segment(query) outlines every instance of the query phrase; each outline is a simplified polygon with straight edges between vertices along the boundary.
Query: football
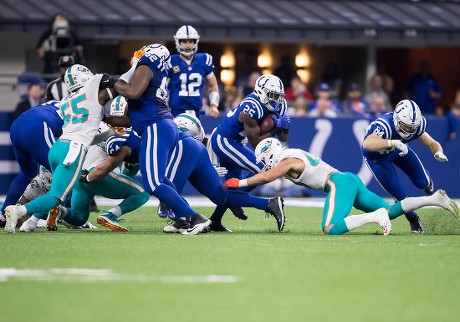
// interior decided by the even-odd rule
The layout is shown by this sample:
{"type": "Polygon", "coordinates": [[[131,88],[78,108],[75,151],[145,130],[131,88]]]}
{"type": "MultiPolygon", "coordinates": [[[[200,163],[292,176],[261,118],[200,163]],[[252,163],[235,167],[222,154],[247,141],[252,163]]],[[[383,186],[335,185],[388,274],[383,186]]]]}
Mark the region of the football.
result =
{"type": "Polygon", "coordinates": [[[271,116],[273,114],[269,113],[263,118],[259,125],[260,131],[260,135],[265,134],[271,131],[275,128],[275,124],[271,116]]]}

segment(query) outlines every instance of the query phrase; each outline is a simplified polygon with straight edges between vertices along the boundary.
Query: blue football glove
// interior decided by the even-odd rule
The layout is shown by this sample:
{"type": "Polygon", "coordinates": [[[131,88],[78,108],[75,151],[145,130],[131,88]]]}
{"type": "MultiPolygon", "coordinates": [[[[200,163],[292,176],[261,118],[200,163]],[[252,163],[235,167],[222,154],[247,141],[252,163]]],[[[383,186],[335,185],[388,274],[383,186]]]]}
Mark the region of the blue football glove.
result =
{"type": "Polygon", "coordinates": [[[291,122],[291,118],[288,116],[283,116],[279,118],[272,114],[271,116],[276,126],[276,128],[280,128],[284,130],[288,130],[290,126],[291,122]]]}

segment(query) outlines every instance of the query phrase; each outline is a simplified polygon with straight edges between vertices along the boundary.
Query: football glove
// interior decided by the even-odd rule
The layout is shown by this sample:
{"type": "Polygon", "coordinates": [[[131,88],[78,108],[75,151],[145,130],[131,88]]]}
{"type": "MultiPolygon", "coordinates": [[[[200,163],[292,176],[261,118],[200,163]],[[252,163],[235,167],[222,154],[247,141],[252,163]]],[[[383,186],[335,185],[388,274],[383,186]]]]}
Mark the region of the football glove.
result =
{"type": "Polygon", "coordinates": [[[236,178],[230,178],[232,179],[228,179],[224,184],[224,187],[228,189],[235,189],[239,188],[239,182],[240,180],[236,178]]]}
{"type": "Polygon", "coordinates": [[[435,153],[434,156],[435,159],[440,162],[447,162],[448,160],[448,158],[442,153],[444,152],[439,151],[435,153]]]}
{"type": "Polygon", "coordinates": [[[271,116],[276,126],[276,128],[285,129],[283,130],[288,130],[290,126],[291,122],[291,118],[288,116],[283,116],[279,118],[277,118],[275,114],[272,114],[271,116]]]}
{"type": "Polygon", "coordinates": [[[399,140],[389,140],[388,143],[390,147],[394,147],[402,152],[399,153],[399,156],[404,156],[408,153],[408,149],[407,145],[402,142],[399,140]]]}
{"type": "Polygon", "coordinates": [[[80,182],[85,183],[89,183],[88,178],[87,179],[89,172],[89,171],[85,169],[81,171],[81,175],[79,179],[80,182]]]}
{"type": "Polygon", "coordinates": [[[133,56],[130,61],[131,65],[136,65],[141,57],[144,55],[145,51],[143,49],[139,49],[133,53],[133,56]]]}
{"type": "Polygon", "coordinates": [[[215,169],[219,176],[220,177],[224,177],[228,172],[227,168],[218,166],[215,166],[215,169]]]}
{"type": "Polygon", "coordinates": [[[113,88],[116,82],[116,80],[108,74],[104,73],[102,78],[100,82],[100,89],[111,88],[113,88]]]}

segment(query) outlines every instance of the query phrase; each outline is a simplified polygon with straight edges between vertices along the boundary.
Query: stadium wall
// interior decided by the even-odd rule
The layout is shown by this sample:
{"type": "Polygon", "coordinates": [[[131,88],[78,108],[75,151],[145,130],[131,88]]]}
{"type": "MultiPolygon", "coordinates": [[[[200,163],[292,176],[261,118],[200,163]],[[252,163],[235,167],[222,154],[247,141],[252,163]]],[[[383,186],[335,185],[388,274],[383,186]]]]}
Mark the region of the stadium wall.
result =
{"type": "MultiPolygon", "coordinates": [[[[373,177],[364,162],[360,151],[360,147],[366,128],[371,121],[367,119],[347,118],[323,119],[302,117],[292,119],[292,122],[288,146],[305,149],[319,156],[339,170],[357,173],[371,190],[384,197],[389,197],[373,177]]],[[[448,130],[447,119],[443,117],[427,116],[427,132],[441,143],[450,162],[442,163],[437,162],[427,148],[417,141],[410,143],[410,147],[417,153],[434,180],[435,188],[444,188],[452,198],[460,198],[460,139],[448,140],[448,130]]],[[[19,170],[13,154],[9,137],[10,113],[0,111],[0,194],[5,194],[12,179],[19,170]]],[[[415,188],[407,177],[398,170],[400,179],[406,187],[410,196],[424,195],[424,192],[415,188]]],[[[221,122],[222,116],[216,119],[204,116],[202,122],[207,133],[211,133],[212,129],[221,122]]],[[[196,195],[197,193],[192,187],[187,185],[184,190],[184,195],[196,195]]],[[[311,191],[311,196],[325,196],[321,191],[311,191]]]]}

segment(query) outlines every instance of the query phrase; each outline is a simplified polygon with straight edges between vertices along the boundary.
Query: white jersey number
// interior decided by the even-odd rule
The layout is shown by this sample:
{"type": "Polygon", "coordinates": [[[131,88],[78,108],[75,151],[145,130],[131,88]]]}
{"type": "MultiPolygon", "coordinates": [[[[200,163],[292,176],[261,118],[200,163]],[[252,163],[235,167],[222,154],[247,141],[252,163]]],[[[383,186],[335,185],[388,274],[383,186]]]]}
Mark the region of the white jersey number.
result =
{"type": "Polygon", "coordinates": [[[199,87],[201,86],[202,82],[202,76],[198,73],[192,73],[189,75],[185,73],[181,73],[183,74],[180,74],[181,85],[181,89],[179,92],[179,96],[187,96],[187,97],[191,96],[193,97],[200,96],[199,87]]]}

